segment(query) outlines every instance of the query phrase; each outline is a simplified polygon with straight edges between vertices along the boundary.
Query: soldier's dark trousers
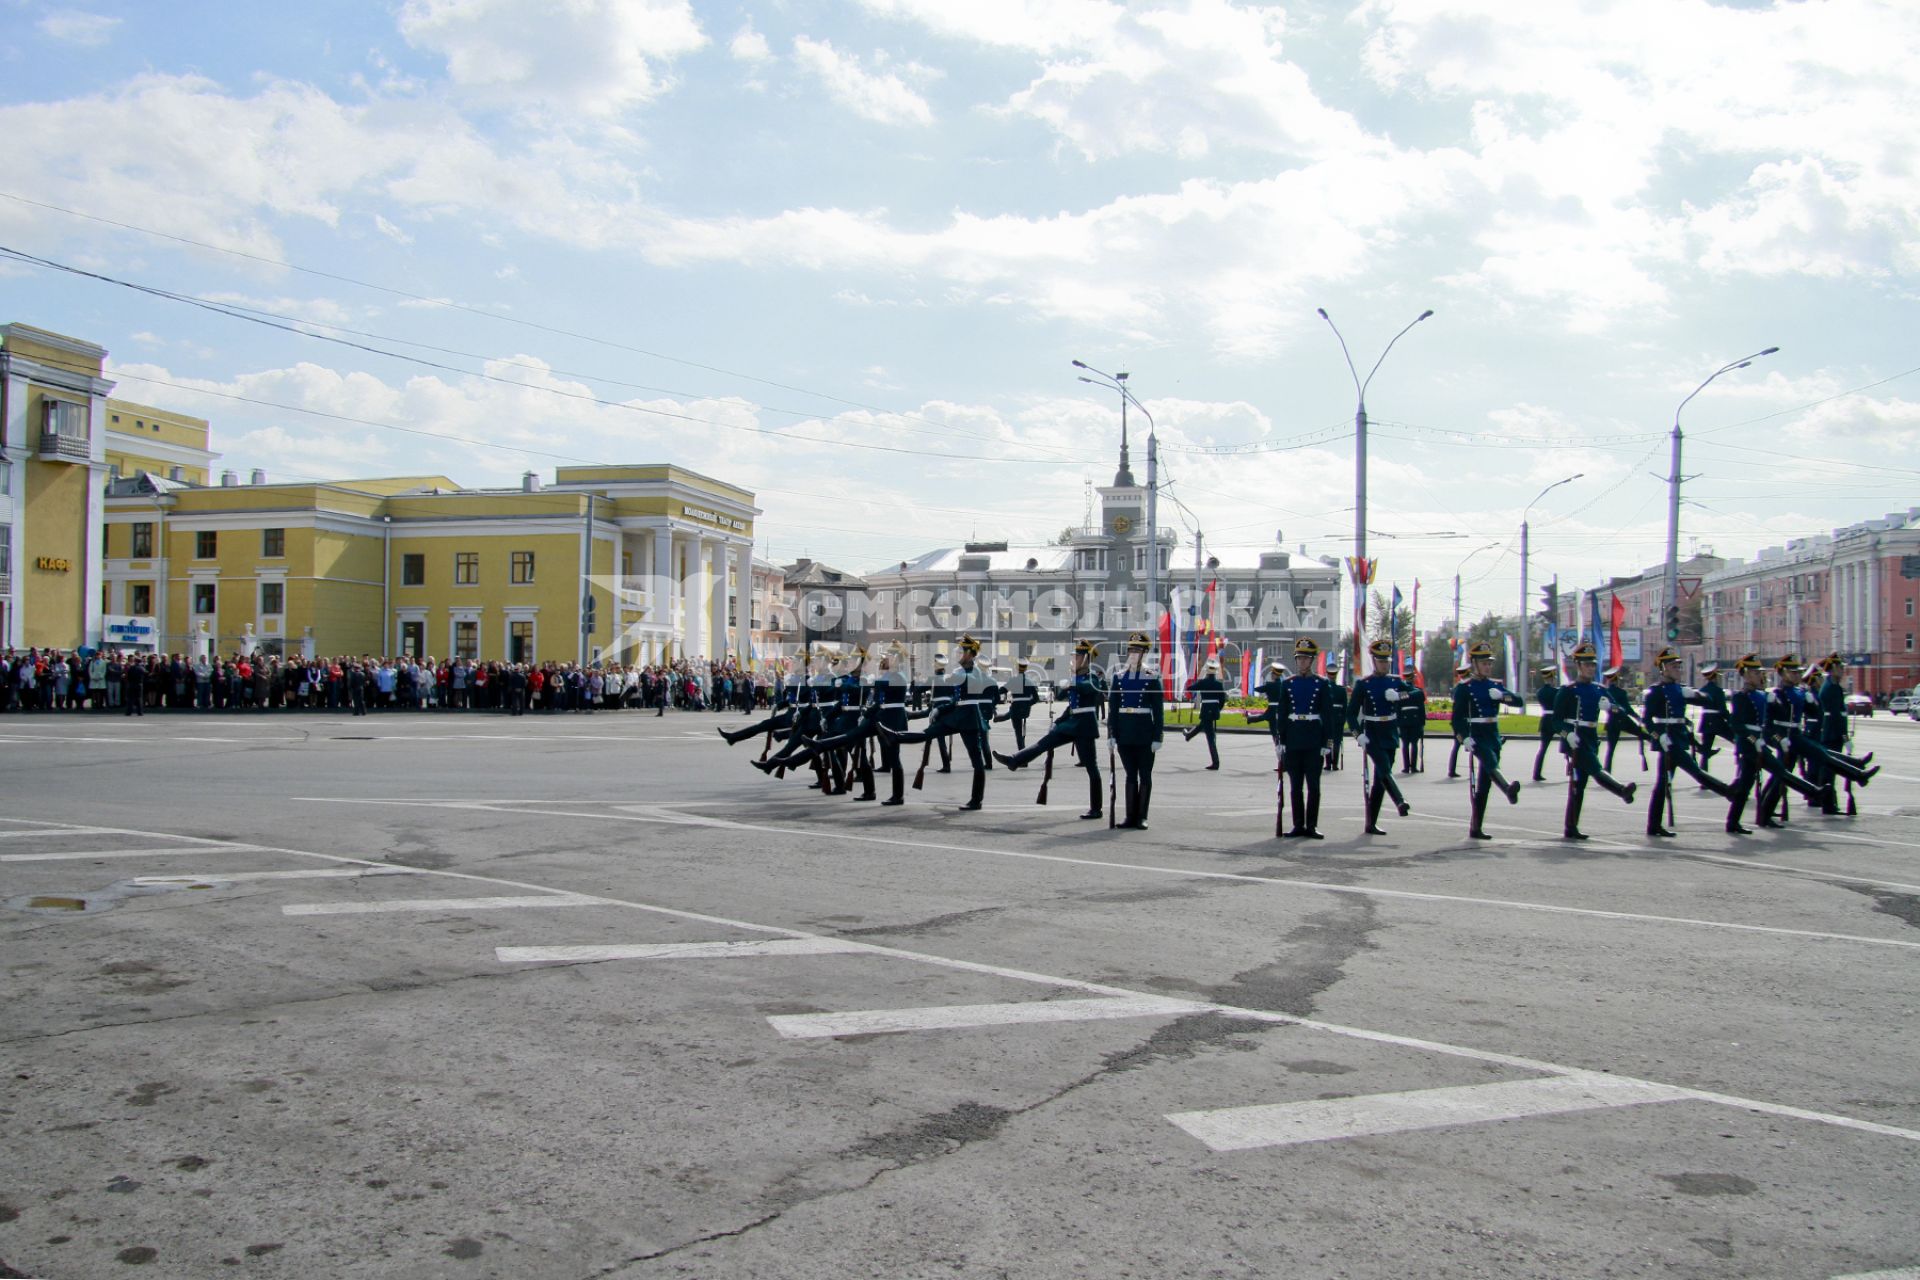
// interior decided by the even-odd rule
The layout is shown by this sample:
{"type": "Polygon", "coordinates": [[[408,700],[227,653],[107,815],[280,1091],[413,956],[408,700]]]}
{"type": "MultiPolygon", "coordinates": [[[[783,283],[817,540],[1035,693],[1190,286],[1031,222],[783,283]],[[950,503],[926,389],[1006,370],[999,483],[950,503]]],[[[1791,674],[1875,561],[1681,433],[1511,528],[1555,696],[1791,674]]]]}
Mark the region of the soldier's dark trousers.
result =
{"type": "Polygon", "coordinates": [[[1753,745],[1736,737],[1733,740],[1736,758],[1736,776],[1728,790],[1729,808],[1726,823],[1726,831],[1733,832],[1739,827],[1746,805],[1755,788],[1761,769],[1759,753],[1753,745]]]}
{"type": "Polygon", "coordinates": [[[1448,768],[1448,778],[1458,778],[1458,763],[1462,745],[1457,737],[1450,754],[1448,768]]]}
{"type": "Polygon", "coordinates": [[[1017,715],[1009,717],[1016,743],[1016,750],[1024,750],[1026,746],[1027,715],[1017,715]]]}
{"type": "Polygon", "coordinates": [[[1212,720],[1203,721],[1197,726],[1195,731],[1204,736],[1209,755],[1210,763],[1209,767],[1213,769],[1219,769],[1219,758],[1217,748],[1216,722],[1212,720]]]}
{"type": "Polygon", "coordinates": [[[1702,716],[1700,727],[1700,759],[1703,763],[1709,761],[1716,752],[1714,745],[1716,739],[1732,739],[1725,715],[1718,713],[1710,713],[1702,716]]]}
{"type": "Polygon", "coordinates": [[[1618,743],[1623,730],[1613,727],[1610,719],[1606,735],[1606,744],[1604,762],[1604,771],[1610,772],[1612,767],[1618,743]]]}
{"type": "Polygon", "coordinates": [[[1401,743],[1402,771],[1409,774],[1419,771],[1419,755],[1422,738],[1411,736],[1404,736],[1401,743]]]}
{"type": "Polygon", "coordinates": [[[1390,794],[1398,807],[1407,803],[1392,776],[1392,765],[1395,752],[1393,743],[1389,741],[1376,746],[1370,742],[1366,748],[1372,764],[1372,780],[1366,800],[1366,826],[1375,826],[1385,797],[1390,794]]]}
{"type": "Polygon", "coordinates": [[[1820,803],[1821,789],[1799,776],[1795,769],[1798,753],[1789,745],[1783,744],[1776,755],[1774,765],[1768,769],[1767,779],[1760,787],[1758,803],[1761,823],[1773,823],[1777,811],[1783,820],[1786,816],[1785,792],[1789,787],[1811,803],[1820,803]]]}
{"type": "Polygon", "coordinates": [[[1573,755],[1574,779],[1582,785],[1589,779],[1598,783],[1610,793],[1623,799],[1628,798],[1628,787],[1618,782],[1602,764],[1594,751],[1583,744],[1573,755]]]}
{"type": "Polygon", "coordinates": [[[1116,749],[1124,772],[1124,805],[1122,826],[1136,826],[1145,824],[1152,793],[1153,750],[1150,744],[1119,744],[1116,749]]]}
{"type": "Polygon", "coordinates": [[[1286,754],[1286,770],[1294,813],[1292,832],[1317,831],[1317,820],[1320,806],[1323,758],[1319,751],[1308,749],[1289,749],[1286,754]]]}
{"type": "Polygon", "coordinates": [[[1543,768],[1550,748],[1555,741],[1555,737],[1549,733],[1543,733],[1540,739],[1537,753],[1532,772],[1532,781],[1537,782],[1545,782],[1543,768]]]}

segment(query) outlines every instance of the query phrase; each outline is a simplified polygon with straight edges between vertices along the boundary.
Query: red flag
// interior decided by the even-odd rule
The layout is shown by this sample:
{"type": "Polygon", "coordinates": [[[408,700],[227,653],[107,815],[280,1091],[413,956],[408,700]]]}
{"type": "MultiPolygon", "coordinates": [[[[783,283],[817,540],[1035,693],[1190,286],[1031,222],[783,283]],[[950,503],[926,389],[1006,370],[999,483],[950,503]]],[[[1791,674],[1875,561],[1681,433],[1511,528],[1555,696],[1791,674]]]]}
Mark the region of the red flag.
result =
{"type": "Polygon", "coordinates": [[[1173,686],[1173,633],[1172,612],[1170,610],[1162,614],[1159,626],[1159,645],[1163,690],[1163,696],[1170,701],[1176,696],[1173,686]]]}
{"type": "Polygon", "coordinates": [[[1318,653],[1315,666],[1316,674],[1324,678],[1327,673],[1327,653],[1323,650],[1318,653]]]}
{"type": "Polygon", "coordinates": [[[1610,626],[1608,656],[1608,664],[1610,668],[1620,666],[1623,661],[1623,647],[1621,637],[1621,631],[1626,618],[1626,608],[1615,593],[1611,596],[1610,613],[1610,626]]]}

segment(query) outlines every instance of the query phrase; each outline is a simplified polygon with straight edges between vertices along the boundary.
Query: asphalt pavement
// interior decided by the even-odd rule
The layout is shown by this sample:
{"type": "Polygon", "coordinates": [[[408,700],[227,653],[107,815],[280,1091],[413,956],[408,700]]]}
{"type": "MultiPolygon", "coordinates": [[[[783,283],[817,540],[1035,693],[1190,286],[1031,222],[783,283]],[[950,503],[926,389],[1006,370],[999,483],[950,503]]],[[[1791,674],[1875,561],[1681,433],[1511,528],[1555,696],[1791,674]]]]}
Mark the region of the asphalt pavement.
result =
{"type": "MultiPolygon", "coordinates": [[[[1848,819],[1794,809],[1785,831],[1727,837],[1724,803],[1682,787],[1677,841],[1642,836],[1650,777],[1623,743],[1621,778],[1644,784],[1633,807],[1590,788],[1583,845],[1559,839],[1564,782],[1525,783],[1517,806],[1495,800],[1488,843],[1466,840],[1466,781],[1447,779],[1441,741],[1382,837],[1361,834],[1359,758],[1327,777],[1321,842],[1273,839],[1273,755],[1262,737],[1222,737],[1223,770],[1176,736],[1159,755],[1149,831],[1080,821],[1086,786],[1062,756],[1044,808],[1038,767],[990,774],[985,811],[962,814],[966,775],[932,773],[901,809],[852,802],[750,769],[760,741],[728,749],[713,731],[732,715],[10,716],[0,720],[1,1045],[0,1276],[545,1277],[1681,1277],[1800,1280],[1920,1276],[1920,724],[1877,716],[1856,731],[1884,768],[1848,819]]],[[[1526,779],[1534,744],[1513,742],[1508,776],[1526,779]]]]}

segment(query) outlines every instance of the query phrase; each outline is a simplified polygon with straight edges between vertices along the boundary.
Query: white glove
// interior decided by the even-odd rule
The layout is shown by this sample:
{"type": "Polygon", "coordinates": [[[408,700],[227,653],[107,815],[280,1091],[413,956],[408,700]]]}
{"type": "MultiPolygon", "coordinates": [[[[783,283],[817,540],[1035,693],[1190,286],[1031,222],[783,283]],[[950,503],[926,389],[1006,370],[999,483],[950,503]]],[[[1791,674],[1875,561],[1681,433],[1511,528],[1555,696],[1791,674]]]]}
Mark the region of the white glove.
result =
{"type": "Polygon", "coordinates": [[[1670,737],[1663,733],[1658,740],[1660,749],[1664,752],[1669,752],[1673,749],[1670,737]]]}
{"type": "Polygon", "coordinates": [[[1403,696],[1402,692],[1397,689],[1388,689],[1384,695],[1384,700],[1390,703],[1396,703],[1402,700],[1403,696]]]}
{"type": "Polygon", "coordinates": [[[1683,698],[1690,699],[1697,695],[1697,690],[1691,687],[1682,686],[1680,690],[1683,698]]]}
{"type": "Polygon", "coordinates": [[[1488,689],[1487,696],[1492,700],[1496,702],[1503,701],[1507,696],[1506,690],[1497,686],[1488,689]]]}
{"type": "Polygon", "coordinates": [[[1162,744],[1162,740],[1156,740],[1151,743],[1151,752],[1156,753],[1160,750],[1162,744]]]}

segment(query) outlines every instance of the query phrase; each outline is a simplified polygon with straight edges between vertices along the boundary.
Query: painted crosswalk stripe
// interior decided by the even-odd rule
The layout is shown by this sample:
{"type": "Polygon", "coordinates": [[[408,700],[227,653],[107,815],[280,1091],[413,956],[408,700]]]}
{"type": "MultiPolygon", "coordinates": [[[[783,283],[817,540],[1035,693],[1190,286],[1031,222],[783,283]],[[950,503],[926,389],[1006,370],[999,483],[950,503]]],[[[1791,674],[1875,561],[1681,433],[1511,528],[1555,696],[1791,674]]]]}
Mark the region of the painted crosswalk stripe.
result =
{"type": "Polygon", "coordinates": [[[592,961],[634,959],[704,959],[861,953],[873,951],[871,945],[823,938],[804,939],[652,944],[595,945],[570,945],[496,948],[496,958],[505,964],[550,961],[592,961]]]}
{"type": "Polygon", "coordinates": [[[1169,1114],[1166,1118],[1213,1149],[1224,1151],[1310,1143],[1687,1099],[1698,1096],[1683,1089],[1589,1072],[1534,1080],[1169,1114]]]}
{"type": "Polygon", "coordinates": [[[364,868],[316,868],[270,871],[240,872],[214,872],[196,875],[180,874],[136,877],[132,882],[137,885],[179,884],[207,881],[230,882],[378,877],[422,874],[410,868],[368,867],[364,868]]]}
{"type": "Polygon", "coordinates": [[[603,904],[604,900],[586,896],[555,894],[544,894],[537,896],[385,900],[365,902],[344,901],[285,905],[281,909],[284,915],[295,916],[411,912],[417,911],[478,910],[521,908],[577,907],[603,904]]]}
{"type": "Polygon", "coordinates": [[[27,831],[16,831],[0,832],[0,839],[11,839],[35,837],[92,835],[116,832],[114,828],[86,826],[49,829],[39,829],[27,831]]]}
{"type": "Polygon", "coordinates": [[[1214,1006],[1187,1001],[1153,998],[1100,998],[861,1011],[840,1013],[770,1016],[768,1020],[780,1035],[789,1039],[973,1028],[988,1026],[1158,1016],[1208,1011],[1214,1006]]]}
{"type": "Polygon", "coordinates": [[[1851,1273],[1847,1275],[1832,1277],[1832,1280],[1920,1280],[1920,1267],[1908,1267],[1864,1273],[1851,1273]]]}
{"type": "MultiPolygon", "coordinates": [[[[15,854],[0,854],[0,863],[161,856],[204,856],[210,851],[202,846],[170,846],[163,847],[67,852],[15,854]]],[[[257,850],[257,846],[232,844],[222,846],[223,851],[239,852],[257,850]]]]}

